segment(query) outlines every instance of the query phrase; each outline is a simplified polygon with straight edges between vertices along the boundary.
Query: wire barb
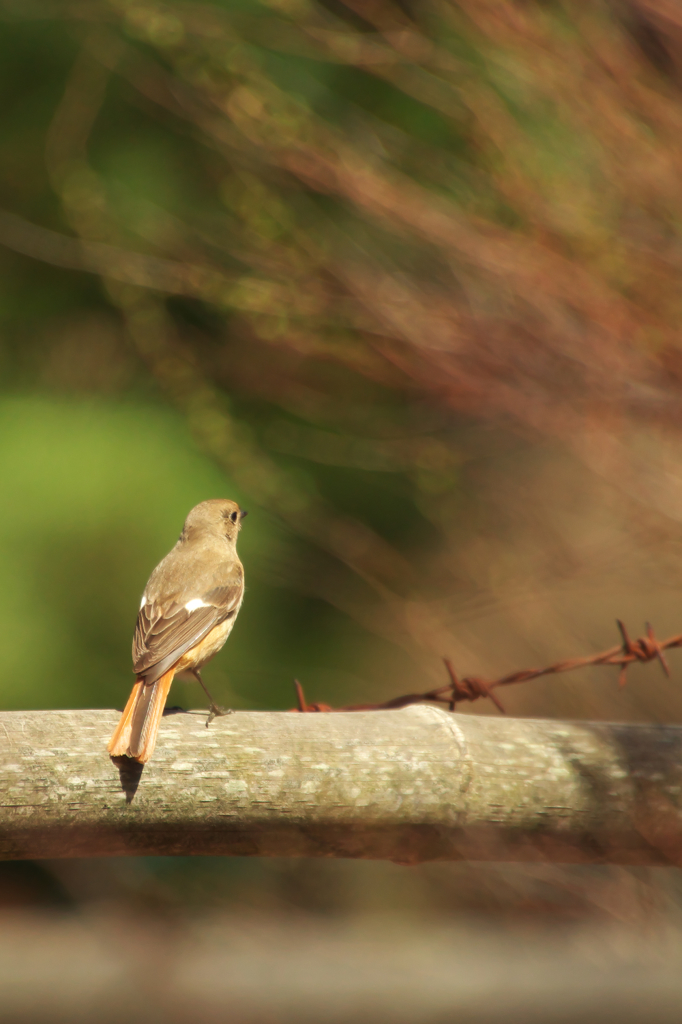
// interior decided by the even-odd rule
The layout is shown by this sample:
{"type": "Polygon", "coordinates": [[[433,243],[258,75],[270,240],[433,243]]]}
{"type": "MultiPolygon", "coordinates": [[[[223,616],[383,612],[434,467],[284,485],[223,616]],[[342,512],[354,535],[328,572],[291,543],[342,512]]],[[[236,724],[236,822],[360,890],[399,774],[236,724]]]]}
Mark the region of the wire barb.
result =
{"type": "Polygon", "coordinates": [[[475,676],[459,678],[449,658],[442,658],[449,677],[449,684],[422,693],[408,694],[384,702],[350,705],[336,708],[320,703],[307,704],[301,682],[295,680],[298,707],[290,710],[301,712],[345,712],[395,709],[426,702],[446,705],[450,711],[455,711],[457,703],[487,698],[493,702],[500,712],[504,713],[504,708],[494,691],[498,687],[524,682],[546,675],[557,674],[581,668],[601,665],[619,667],[618,686],[623,687],[627,680],[627,670],[634,661],[642,663],[658,660],[666,676],[670,678],[670,669],[663,651],[682,646],[682,633],[659,642],[651,624],[646,622],[646,636],[632,640],[623,621],[616,619],[622,644],[592,656],[582,657],[562,661],[541,669],[520,670],[490,682],[475,676]]]}

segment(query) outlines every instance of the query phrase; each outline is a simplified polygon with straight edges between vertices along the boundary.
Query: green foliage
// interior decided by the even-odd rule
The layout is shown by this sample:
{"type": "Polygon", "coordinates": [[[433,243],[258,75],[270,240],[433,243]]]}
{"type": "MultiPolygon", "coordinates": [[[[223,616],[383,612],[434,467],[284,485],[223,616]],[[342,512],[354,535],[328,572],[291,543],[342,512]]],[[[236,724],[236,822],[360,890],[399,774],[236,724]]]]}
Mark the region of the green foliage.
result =
{"type": "MultiPolygon", "coordinates": [[[[598,5],[586,12],[570,4],[386,3],[359,5],[246,0],[212,5],[94,0],[86,22],[71,7],[47,3],[39,19],[8,4],[0,38],[0,362],[3,390],[0,442],[6,486],[0,517],[4,610],[16,642],[0,676],[0,700],[7,706],[122,702],[135,602],[149,570],[170,546],[190,505],[212,493],[238,497],[252,512],[242,540],[250,592],[228,651],[210,670],[234,704],[287,706],[296,673],[319,699],[350,700],[442,680],[441,655],[488,663],[488,651],[519,658],[514,642],[498,645],[500,615],[510,635],[517,629],[516,602],[555,586],[558,565],[571,565],[576,579],[592,560],[585,541],[546,520],[525,547],[518,539],[529,517],[524,488],[509,480],[486,493],[482,478],[547,445],[582,453],[612,443],[613,411],[636,424],[675,408],[680,289],[674,266],[680,211],[678,101],[671,65],[653,67],[628,19],[598,5]],[[489,620],[478,642],[461,639],[463,607],[489,620]]],[[[621,484],[616,461],[602,471],[621,484]]],[[[178,700],[195,700],[177,684],[178,700]]]]}
{"type": "Polygon", "coordinates": [[[104,706],[121,703],[129,678],[129,649],[137,596],[146,584],[146,573],[175,541],[187,509],[208,494],[221,494],[225,488],[224,477],[195,451],[177,417],[148,405],[118,402],[13,397],[0,403],[0,473],[6,487],[0,508],[1,616],[12,642],[4,657],[0,700],[5,708],[35,707],[104,706]]]}

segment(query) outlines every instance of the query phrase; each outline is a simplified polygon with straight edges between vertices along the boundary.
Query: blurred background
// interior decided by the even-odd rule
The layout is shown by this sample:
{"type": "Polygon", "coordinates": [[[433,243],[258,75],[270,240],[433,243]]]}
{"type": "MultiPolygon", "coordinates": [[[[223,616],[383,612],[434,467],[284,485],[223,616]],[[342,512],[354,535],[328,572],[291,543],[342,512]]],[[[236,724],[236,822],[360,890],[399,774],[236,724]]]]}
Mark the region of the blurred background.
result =
{"type": "MultiPolygon", "coordinates": [[[[337,704],[379,700],[445,683],[444,654],[464,673],[493,677],[617,644],[616,616],[638,636],[649,619],[661,637],[682,632],[682,7],[665,0],[420,0],[225,0],[215,3],[0,1],[0,613],[7,638],[0,675],[0,708],[122,707],[131,686],[130,644],[139,597],[151,569],[174,543],[188,509],[206,497],[231,496],[250,512],[239,543],[249,588],[237,628],[205,678],[218,702],[236,708],[290,708],[295,675],[311,700],[337,704]]],[[[185,1020],[182,998],[162,1008],[154,984],[196,939],[186,995],[199,1019],[219,1019],[248,972],[231,1020],[347,1020],[500,1020],[543,1020],[678,1019],[681,884],[675,871],[483,865],[431,865],[409,869],[386,864],[133,859],[0,865],[0,946],[14,997],[6,1019],[62,1019],[34,994],[50,963],[63,988],[64,1020],[100,1018],[136,962],[127,1016],[185,1020]]],[[[680,722],[679,657],[668,680],[652,665],[633,670],[621,691],[614,670],[597,670],[510,687],[501,697],[512,715],[680,722]]],[[[195,684],[175,682],[171,701],[186,707],[204,704],[195,684]]],[[[481,701],[462,713],[498,713],[481,701]]]]}

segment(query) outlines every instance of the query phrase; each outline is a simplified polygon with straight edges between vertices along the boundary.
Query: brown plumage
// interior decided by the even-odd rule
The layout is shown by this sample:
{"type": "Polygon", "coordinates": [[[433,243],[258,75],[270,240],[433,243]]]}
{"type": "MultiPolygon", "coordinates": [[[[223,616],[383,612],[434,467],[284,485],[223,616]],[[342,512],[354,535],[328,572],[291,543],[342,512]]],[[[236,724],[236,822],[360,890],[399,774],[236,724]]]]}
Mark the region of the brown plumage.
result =
{"type": "MultiPolygon", "coordinates": [[[[225,499],[213,499],[201,503],[190,511],[177,544],[154,570],[146,586],[139,612],[133,642],[133,665],[137,678],[125,709],[107,748],[112,756],[126,755],[142,763],[148,761],[153,752],[160,722],[173,678],[178,672],[189,671],[202,683],[200,668],[221,649],[231,630],[241,605],[244,588],[243,568],[236,551],[236,540],[245,514],[235,502],[225,499]]],[[[212,715],[221,713],[209,696],[212,715]]]]}

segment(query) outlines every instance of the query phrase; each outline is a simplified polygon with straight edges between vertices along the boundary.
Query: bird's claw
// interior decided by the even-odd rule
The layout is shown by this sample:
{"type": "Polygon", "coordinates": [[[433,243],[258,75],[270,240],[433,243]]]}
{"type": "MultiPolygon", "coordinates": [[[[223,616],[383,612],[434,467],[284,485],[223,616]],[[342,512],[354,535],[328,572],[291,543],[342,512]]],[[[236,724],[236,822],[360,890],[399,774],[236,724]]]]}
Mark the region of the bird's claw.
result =
{"type": "Polygon", "coordinates": [[[233,713],[233,709],[223,709],[214,704],[210,705],[210,711],[206,723],[206,727],[207,729],[215,717],[224,717],[233,713]]]}

